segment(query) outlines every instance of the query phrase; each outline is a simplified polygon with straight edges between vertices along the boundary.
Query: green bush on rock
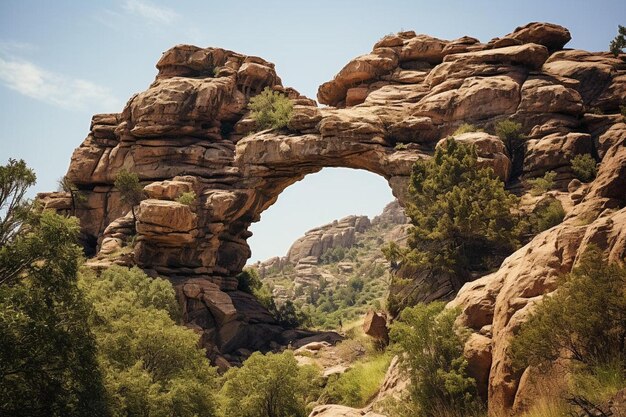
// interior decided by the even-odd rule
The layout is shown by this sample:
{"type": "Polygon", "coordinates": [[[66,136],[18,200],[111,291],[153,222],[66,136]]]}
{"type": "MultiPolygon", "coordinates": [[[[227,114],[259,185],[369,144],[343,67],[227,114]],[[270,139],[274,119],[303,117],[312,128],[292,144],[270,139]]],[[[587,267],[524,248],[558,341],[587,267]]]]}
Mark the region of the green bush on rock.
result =
{"type": "Polygon", "coordinates": [[[256,96],[251,98],[248,107],[251,111],[251,116],[256,122],[258,130],[271,129],[278,129],[286,127],[291,117],[293,109],[293,104],[285,95],[266,87],[261,93],[256,96]]]}
{"type": "Polygon", "coordinates": [[[571,161],[572,166],[572,170],[574,174],[580,181],[584,182],[588,182],[592,180],[596,177],[597,171],[597,163],[595,159],[589,154],[584,154],[582,155],[576,155],[571,161]]]}
{"type": "Polygon", "coordinates": [[[494,174],[492,168],[478,168],[475,148],[449,138],[444,146],[438,147],[433,158],[416,162],[411,176],[407,212],[413,225],[409,232],[408,250],[394,245],[387,246],[383,250],[389,261],[396,264],[412,265],[422,269],[454,274],[460,281],[465,281],[472,271],[486,271],[496,266],[518,246],[518,219],[512,212],[517,201],[516,197],[506,191],[503,184],[494,174]]]}

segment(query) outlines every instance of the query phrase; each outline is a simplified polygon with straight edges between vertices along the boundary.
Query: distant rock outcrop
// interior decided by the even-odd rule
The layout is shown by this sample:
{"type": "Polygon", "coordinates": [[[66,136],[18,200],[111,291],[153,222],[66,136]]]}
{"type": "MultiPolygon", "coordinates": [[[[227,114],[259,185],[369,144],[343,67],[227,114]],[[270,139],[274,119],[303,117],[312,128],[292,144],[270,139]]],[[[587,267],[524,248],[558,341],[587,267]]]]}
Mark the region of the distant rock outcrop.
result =
{"type": "Polygon", "coordinates": [[[308,257],[313,257],[318,258],[325,252],[330,249],[339,247],[348,248],[354,244],[356,232],[363,232],[370,227],[370,219],[366,216],[350,216],[334,222],[308,231],[305,235],[292,244],[286,256],[285,261],[296,265],[302,259],[308,257]]]}
{"type": "MultiPolygon", "coordinates": [[[[250,345],[267,347],[276,334],[253,300],[238,296],[236,277],[251,254],[246,241],[251,226],[287,186],[327,166],[366,169],[385,178],[402,205],[414,161],[430,157],[436,144],[466,122],[492,132],[496,122],[509,118],[523,125],[525,151],[520,182],[507,184],[523,193],[526,179],[539,177],[549,170],[557,172],[557,186],[564,194],[573,176],[571,161],[574,156],[589,153],[600,163],[597,178],[588,186],[577,188],[564,223],[541,234],[506,260],[499,271],[468,284],[454,302],[462,308],[465,323],[491,339],[488,391],[490,414],[497,417],[518,411],[524,388],[522,375],[513,371],[507,356],[508,341],[534,301],[557,287],[557,275],[569,271],[589,242],[597,245],[613,260],[622,263],[626,252],[626,125],[619,109],[626,96],[626,56],[562,49],[571,37],[567,29],[549,23],[532,23],[487,43],[468,37],[447,41],[408,31],[383,37],[369,54],[352,59],[333,79],[319,87],[318,98],[324,108],[290,88],[283,87],[271,62],[221,49],[179,45],[164,53],[157,65],[159,71],[152,86],[131,98],[121,113],[93,116],[89,137],[75,150],[67,175],[86,198],[75,207],[66,193],[51,193],[39,196],[45,207],[75,212],[80,219],[86,252],[97,254],[89,263],[102,267],[109,263],[137,264],[151,274],[169,277],[177,288],[187,321],[196,327],[212,354],[222,354],[250,345]],[[294,112],[286,130],[257,132],[247,110],[248,100],[266,87],[284,93],[293,101],[294,112]],[[137,173],[150,198],[139,205],[135,235],[127,239],[127,207],[112,184],[122,168],[137,173]],[[175,201],[183,191],[193,191],[198,199],[189,206],[175,201]]],[[[510,157],[491,135],[474,134],[460,139],[478,145],[480,158],[504,179],[509,177],[510,157]]],[[[486,354],[477,354],[480,372],[486,369],[486,354]]],[[[449,283],[443,280],[439,291],[448,294],[449,283]]]]}

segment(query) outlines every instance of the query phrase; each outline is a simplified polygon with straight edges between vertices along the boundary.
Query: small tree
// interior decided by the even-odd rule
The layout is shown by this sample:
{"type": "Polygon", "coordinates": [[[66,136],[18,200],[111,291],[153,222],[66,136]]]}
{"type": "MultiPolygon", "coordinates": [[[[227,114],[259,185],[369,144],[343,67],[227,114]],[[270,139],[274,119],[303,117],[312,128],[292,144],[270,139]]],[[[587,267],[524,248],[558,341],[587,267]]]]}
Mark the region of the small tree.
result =
{"type": "Polygon", "coordinates": [[[528,320],[523,324],[511,344],[511,356],[515,367],[521,369],[530,365],[538,365],[550,362],[563,355],[586,365],[593,365],[619,358],[624,362],[626,335],[626,268],[602,262],[603,254],[596,247],[590,247],[583,255],[578,265],[564,280],[553,296],[545,296],[528,320]]]}
{"type": "Polygon", "coordinates": [[[114,183],[115,187],[120,191],[122,201],[125,203],[130,205],[134,220],[136,223],[136,217],[135,206],[145,199],[145,195],[137,174],[123,169],[116,175],[114,183]]]}
{"type": "Polygon", "coordinates": [[[79,189],[67,176],[62,176],[58,181],[59,190],[70,193],[72,204],[72,214],[75,215],[78,204],[86,201],[86,197],[79,189]]]}
{"type": "Polygon", "coordinates": [[[391,257],[390,261],[413,265],[423,269],[452,273],[461,281],[465,281],[472,271],[486,271],[498,265],[518,244],[518,218],[511,213],[517,201],[516,197],[506,191],[503,184],[494,174],[492,168],[478,168],[475,148],[455,141],[450,137],[444,146],[438,147],[432,159],[419,161],[414,165],[409,190],[410,198],[407,205],[407,212],[413,225],[409,232],[408,249],[401,250],[396,246],[388,246],[384,252],[391,257]]]}
{"type": "Polygon", "coordinates": [[[467,330],[456,328],[454,323],[459,311],[452,309],[445,309],[445,304],[441,302],[421,304],[403,310],[399,320],[392,324],[390,334],[391,341],[396,343],[401,355],[399,355],[403,371],[410,379],[411,383],[408,388],[407,409],[409,415],[449,415],[442,411],[448,411],[450,415],[468,415],[482,407],[477,395],[475,380],[466,373],[467,362],[463,355],[464,343],[469,334],[467,330]]]}
{"type": "Polygon", "coordinates": [[[284,95],[278,92],[272,90],[267,86],[261,93],[256,96],[251,98],[248,107],[252,112],[251,116],[256,121],[258,130],[271,129],[279,129],[287,126],[292,114],[293,106],[291,101],[284,95]]]}
{"type": "Polygon", "coordinates": [[[316,399],[321,391],[318,382],[318,375],[312,367],[300,367],[291,352],[286,351],[280,354],[269,353],[266,355],[256,352],[246,360],[241,368],[231,368],[224,376],[225,382],[220,392],[224,400],[224,405],[223,409],[225,417],[304,417],[308,415],[305,404],[316,399]]]}
{"type": "Polygon", "coordinates": [[[33,170],[27,167],[26,163],[22,160],[9,159],[8,164],[4,166],[0,166],[0,247],[4,246],[12,239],[27,216],[30,208],[30,204],[24,197],[27,189],[36,182],[36,176],[33,170]]]}
{"type": "Polygon", "coordinates": [[[253,294],[261,289],[262,283],[259,277],[258,272],[255,268],[245,268],[241,273],[237,275],[238,286],[237,289],[241,291],[253,294]]]}
{"type": "Polygon", "coordinates": [[[610,42],[609,49],[615,56],[618,56],[626,46],[626,27],[618,25],[618,33],[614,39],[610,42]]]}
{"type": "Polygon", "coordinates": [[[515,179],[521,175],[523,168],[523,164],[525,152],[525,137],[521,132],[522,127],[521,124],[508,119],[497,122],[495,129],[495,133],[502,141],[504,143],[512,163],[511,179],[515,179]]]}
{"type": "Polygon", "coordinates": [[[541,177],[536,178],[527,180],[527,184],[531,187],[530,194],[534,196],[538,196],[545,193],[554,187],[554,180],[556,177],[556,173],[553,171],[548,171],[541,177]]]}
{"type": "Polygon", "coordinates": [[[76,243],[79,228],[78,219],[63,217],[50,210],[39,213],[32,211],[25,222],[26,227],[17,232],[9,242],[0,248],[0,415],[22,417],[102,416],[108,415],[100,370],[96,361],[95,340],[86,319],[91,308],[77,284],[77,273],[83,253],[76,243]]]}
{"type": "Polygon", "coordinates": [[[597,163],[595,159],[589,154],[585,154],[581,155],[576,155],[571,161],[572,166],[572,170],[574,174],[580,181],[584,182],[588,182],[594,179],[597,173],[597,163]]]}

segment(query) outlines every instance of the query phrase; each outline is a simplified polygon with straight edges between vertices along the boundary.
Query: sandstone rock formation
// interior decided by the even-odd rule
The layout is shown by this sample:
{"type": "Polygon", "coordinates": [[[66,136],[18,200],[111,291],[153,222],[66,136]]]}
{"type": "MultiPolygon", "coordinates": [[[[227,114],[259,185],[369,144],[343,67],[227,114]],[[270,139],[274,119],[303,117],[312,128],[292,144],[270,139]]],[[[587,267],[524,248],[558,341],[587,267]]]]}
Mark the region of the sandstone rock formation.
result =
{"type": "MultiPolygon", "coordinates": [[[[289,185],[325,167],[344,167],[368,170],[384,177],[402,205],[413,162],[430,157],[436,144],[467,121],[492,133],[495,122],[509,118],[521,123],[527,138],[521,182],[507,184],[523,193],[524,180],[554,170],[563,193],[572,178],[571,157],[589,152],[601,163],[597,179],[577,196],[564,224],[544,232],[506,260],[499,271],[467,285],[454,303],[462,307],[465,323],[492,340],[488,390],[491,416],[505,415],[516,409],[516,396],[522,388],[507,359],[508,341],[536,299],[556,288],[556,275],[569,271],[588,242],[600,246],[614,262],[625,259],[626,124],[618,111],[626,96],[626,56],[562,49],[571,36],[566,29],[554,24],[532,23],[487,43],[468,37],[447,41],[408,31],[383,37],[369,54],[353,59],[330,81],[319,87],[318,100],[331,107],[317,108],[315,102],[282,85],[271,62],[221,49],[179,45],[164,53],[157,65],[158,74],[147,90],[133,96],[121,113],[94,115],[89,135],[74,153],[67,175],[87,198],[74,209],[81,222],[84,245],[101,266],[111,262],[135,263],[152,274],[169,277],[177,288],[187,321],[202,332],[204,344],[217,354],[231,352],[253,341],[259,346],[280,334],[266,330],[274,325],[253,301],[236,292],[236,278],[249,256],[248,229],[289,185]],[[287,130],[254,132],[254,123],[247,111],[248,100],[267,86],[290,97],[295,108],[287,130]],[[121,169],[136,172],[150,197],[139,206],[135,237],[127,239],[127,207],[112,184],[121,169]],[[174,201],[183,191],[193,191],[198,200],[187,207],[174,201]]],[[[469,135],[462,138],[486,151],[479,156],[506,180],[508,173],[507,155],[492,137],[469,135]]],[[[47,208],[72,211],[70,196],[60,192],[39,196],[47,208]]],[[[477,363],[486,368],[486,343],[475,344],[477,363]]]]}
{"type": "Polygon", "coordinates": [[[389,343],[389,331],[387,327],[387,321],[385,316],[372,310],[370,310],[365,316],[363,325],[363,329],[365,334],[372,337],[385,343],[389,343]]]}

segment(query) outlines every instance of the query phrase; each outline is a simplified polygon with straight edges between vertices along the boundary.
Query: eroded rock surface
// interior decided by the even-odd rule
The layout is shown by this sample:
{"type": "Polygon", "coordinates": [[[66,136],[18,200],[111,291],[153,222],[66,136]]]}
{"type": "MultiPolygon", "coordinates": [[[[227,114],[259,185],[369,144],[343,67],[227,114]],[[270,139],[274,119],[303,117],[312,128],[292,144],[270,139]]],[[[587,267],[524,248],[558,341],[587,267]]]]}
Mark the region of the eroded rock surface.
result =
{"type": "MultiPolygon", "coordinates": [[[[366,170],[383,176],[402,205],[413,162],[431,156],[436,144],[467,121],[492,133],[496,121],[509,118],[522,124],[527,140],[520,178],[509,178],[511,157],[492,134],[470,134],[460,139],[477,144],[482,164],[492,165],[500,177],[521,194],[525,188],[524,179],[542,176],[549,170],[557,171],[557,184],[564,193],[572,179],[571,158],[589,152],[601,163],[597,179],[588,187],[580,187],[564,223],[537,236],[526,246],[508,258],[499,271],[466,285],[457,298],[466,324],[492,340],[488,387],[491,415],[505,415],[513,411],[520,375],[513,373],[507,358],[508,339],[523,320],[532,301],[556,288],[556,275],[569,271],[590,241],[603,248],[613,261],[622,261],[625,254],[626,125],[618,110],[626,95],[626,56],[562,49],[570,37],[568,30],[554,24],[532,23],[484,44],[471,36],[449,41],[409,32],[386,36],[366,55],[354,59],[319,89],[318,100],[331,107],[317,108],[314,101],[283,85],[271,62],[221,49],[179,45],[164,53],[157,66],[159,73],[147,90],[133,96],[121,113],[94,115],[89,135],[75,151],[67,174],[85,196],[85,201],[73,204],[67,193],[48,193],[39,197],[46,207],[73,212],[81,219],[83,243],[99,265],[120,261],[119,253],[126,253],[123,264],[135,263],[152,274],[169,277],[177,288],[187,321],[203,334],[203,344],[220,355],[244,347],[266,348],[279,331],[267,330],[275,325],[255,301],[236,292],[236,278],[251,253],[245,240],[251,235],[248,229],[288,186],[325,167],[346,167],[366,170]],[[284,93],[294,102],[294,113],[286,130],[254,132],[255,124],[247,112],[247,101],[266,87],[284,93]],[[128,240],[128,208],[113,186],[114,178],[123,168],[137,173],[150,198],[139,205],[135,236],[128,240]],[[198,198],[188,206],[175,201],[179,195],[192,190],[198,198]]],[[[476,357],[477,368],[486,367],[485,343],[475,341],[472,358],[476,357]]],[[[457,288],[443,278],[430,295],[450,296],[457,288]]]]}

